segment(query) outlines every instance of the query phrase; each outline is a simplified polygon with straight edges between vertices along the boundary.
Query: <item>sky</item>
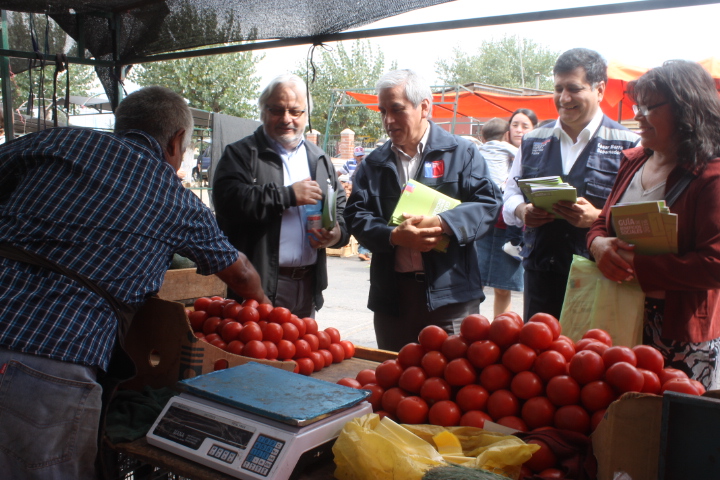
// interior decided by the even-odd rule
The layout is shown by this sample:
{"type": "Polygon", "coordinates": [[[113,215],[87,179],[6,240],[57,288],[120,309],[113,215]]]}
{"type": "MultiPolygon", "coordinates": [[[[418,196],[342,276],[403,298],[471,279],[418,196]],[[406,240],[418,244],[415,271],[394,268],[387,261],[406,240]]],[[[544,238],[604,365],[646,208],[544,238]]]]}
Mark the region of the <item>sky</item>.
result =
{"type": "MultiPolygon", "coordinates": [[[[499,39],[506,35],[522,37],[559,52],[576,47],[584,47],[596,50],[609,61],[615,60],[627,64],[642,67],[659,66],[664,60],[680,58],[697,61],[713,56],[720,56],[720,43],[717,38],[717,22],[720,17],[720,4],[678,8],[643,12],[608,15],[487,27],[477,27],[426,33],[400,35],[370,39],[373,46],[383,51],[388,69],[392,60],[397,60],[399,68],[410,68],[419,72],[432,84],[437,84],[435,65],[437,60],[451,57],[453,48],[457,47],[471,54],[475,53],[483,40],[499,39]]],[[[452,20],[623,2],[608,0],[546,0],[542,2],[523,0],[499,2],[483,0],[457,0],[388,18],[357,30],[369,29],[452,20]]],[[[258,63],[258,74],[262,77],[261,88],[278,74],[295,71],[299,65],[303,65],[309,49],[308,45],[261,50],[266,58],[258,63]]]]}

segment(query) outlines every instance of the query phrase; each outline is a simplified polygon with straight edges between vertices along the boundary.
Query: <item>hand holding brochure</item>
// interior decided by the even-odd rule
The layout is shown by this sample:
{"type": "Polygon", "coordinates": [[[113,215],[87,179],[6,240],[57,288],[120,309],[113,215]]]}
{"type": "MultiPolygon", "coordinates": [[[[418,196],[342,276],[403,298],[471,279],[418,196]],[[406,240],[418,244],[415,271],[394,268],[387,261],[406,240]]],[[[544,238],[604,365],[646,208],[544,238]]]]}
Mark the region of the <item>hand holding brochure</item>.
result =
{"type": "Polygon", "coordinates": [[[324,203],[322,213],[322,227],[328,231],[332,230],[335,226],[337,221],[337,193],[330,184],[328,179],[328,188],[325,202],[324,203]]]}
{"type": "Polygon", "coordinates": [[[635,253],[651,255],[666,253],[677,253],[677,214],[670,213],[669,209],[665,204],[664,200],[617,204],[611,207],[612,223],[617,237],[635,246],[635,253]]]}
{"type": "MultiPolygon", "coordinates": [[[[566,200],[576,204],[577,200],[577,193],[575,188],[561,180],[560,176],[551,176],[549,177],[541,177],[530,179],[522,179],[518,181],[518,186],[532,204],[537,207],[554,214],[552,206],[562,200],[566,200]]],[[[559,215],[555,214],[556,218],[563,218],[559,215]]]]}
{"type": "MultiPolygon", "coordinates": [[[[415,215],[433,216],[453,208],[462,203],[461,202],[427,186],[416,180],[412,179],[407,182],[388,224],[391,225],[398,225],[406,220],[403,216],[404,213],[415,215]]],[[[443,234],[443,238],[434,249],[438,251],[445,252],[449,243],[449,238],[443,234]]]]}

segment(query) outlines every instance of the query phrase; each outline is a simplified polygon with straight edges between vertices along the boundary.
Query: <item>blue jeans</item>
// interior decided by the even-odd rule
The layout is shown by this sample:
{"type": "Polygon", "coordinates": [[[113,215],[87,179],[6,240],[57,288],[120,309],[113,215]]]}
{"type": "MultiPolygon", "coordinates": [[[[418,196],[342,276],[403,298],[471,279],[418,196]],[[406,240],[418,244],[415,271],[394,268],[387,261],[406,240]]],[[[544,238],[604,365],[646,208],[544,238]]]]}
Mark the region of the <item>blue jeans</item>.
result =
{"type": "Polygon", "coordinates": [[[96,479],[95,462],[101,405],[101,388],[96,381],[96,372],[94,368],[11,351],[0,348],[0,470],[2,478],[23,479],[96,479]]]}

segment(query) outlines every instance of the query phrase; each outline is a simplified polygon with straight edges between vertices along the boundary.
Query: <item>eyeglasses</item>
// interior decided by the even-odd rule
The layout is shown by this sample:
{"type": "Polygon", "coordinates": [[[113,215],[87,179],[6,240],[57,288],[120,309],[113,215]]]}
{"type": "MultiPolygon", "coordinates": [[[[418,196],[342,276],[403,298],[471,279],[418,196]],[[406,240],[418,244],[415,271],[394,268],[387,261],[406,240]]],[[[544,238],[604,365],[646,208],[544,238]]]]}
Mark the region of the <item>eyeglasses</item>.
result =
{"type": "Polygon", "coordinates": [[[667,101],[648,106],[638,105],[633,105],[632,108],[635,115],[647,116],[651,110],[655,109],[668,103],[667,101]]]}
{"type": "Polygon", "coordinates": [[[294,108],[289,108],[289,109],[281,107],[266,106],[266,108],[272,115],[280,117],[285,115],[286,111],[291,117],[296,118],[304,114],[306,110],[302,109],[294,108]]]}

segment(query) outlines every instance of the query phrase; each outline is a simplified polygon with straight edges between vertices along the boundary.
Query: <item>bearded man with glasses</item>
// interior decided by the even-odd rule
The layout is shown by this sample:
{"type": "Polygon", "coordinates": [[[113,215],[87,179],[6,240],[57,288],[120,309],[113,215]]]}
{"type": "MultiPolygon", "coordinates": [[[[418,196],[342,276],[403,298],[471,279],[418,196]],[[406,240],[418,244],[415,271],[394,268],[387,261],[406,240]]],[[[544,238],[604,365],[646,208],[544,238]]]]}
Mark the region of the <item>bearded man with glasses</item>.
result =
{"type": "Polygon", "coordinates": [[[299,317],[313,317],[323,302],[322,292],[327,286],[326,247],[338,248],[346,244],[350,238],[343,217],[346,197],[329,156],[317,146],[304,140],[304,132],[312,106],[312,100],[302,79],[296,75],[286,74],[274,78],[263,91],[259,99],[262,124],[253,134],[226,147],[214,174],[213,197],[218,223],[233,245],[245,253],[260,274],[265,291],[274,305],[288,308],[299,317]],[[326,201],[329,187],[336,192],[337,223],[330,231],[321,228],[308,231],[306,219],[308,206],[326,201]]]}

